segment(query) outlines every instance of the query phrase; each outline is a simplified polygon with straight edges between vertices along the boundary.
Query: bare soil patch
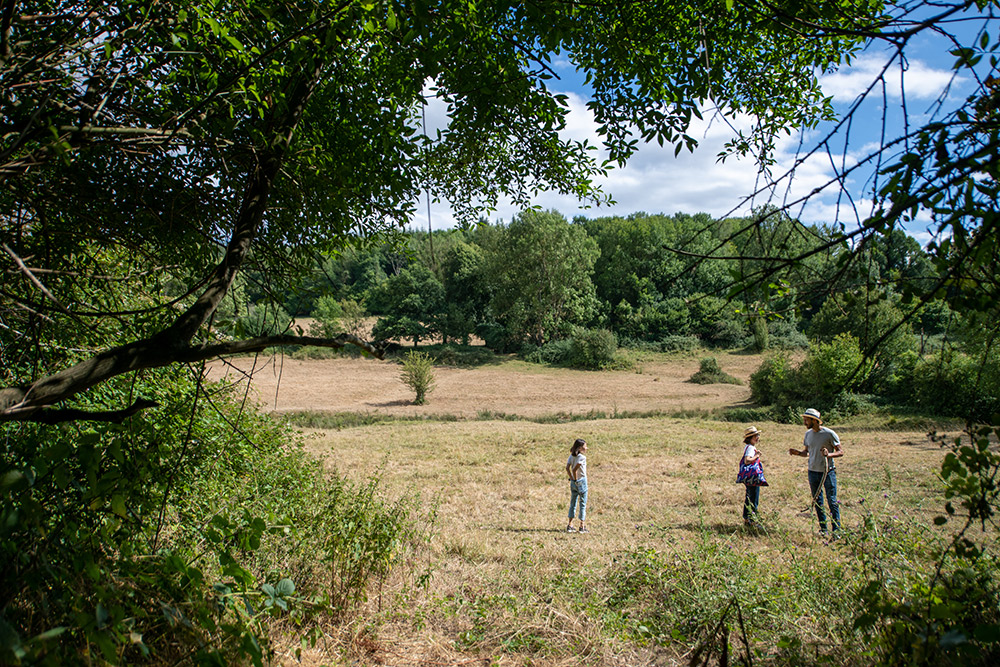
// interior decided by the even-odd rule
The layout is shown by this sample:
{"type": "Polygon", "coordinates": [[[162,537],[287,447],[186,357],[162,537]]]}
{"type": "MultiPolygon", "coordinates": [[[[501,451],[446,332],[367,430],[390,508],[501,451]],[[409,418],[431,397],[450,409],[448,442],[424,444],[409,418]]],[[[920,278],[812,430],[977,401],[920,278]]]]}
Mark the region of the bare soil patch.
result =
{"type": "Polygon", "coordinates": [[[495,365],[467,368],[440,366],[435,368],[436,385],[424,406],[414,406],[412,391],[401,382],[399,363],[360,358],[343,358],[323,360],[299,360],[283,357],[238,358],[212,367],[210,376],[245,384],[250,377],[250,392],[269,410],[277,412],[310,411],[333,412],[380,412],[396,416],[453,415],[466,418],[485,412],[532,417],[546,415],[639,412],[709,411],[716,408],[746,404],[749,398],[748,377],[760,364],[760,356],[723,354],[715,355],[724,371],[744,381],[744,385],[699,385],[687,381],[699,368],[699,358],[689,357],[643,362],[637,370],[596,372],[542,366],[509,359],[495,365]]]}

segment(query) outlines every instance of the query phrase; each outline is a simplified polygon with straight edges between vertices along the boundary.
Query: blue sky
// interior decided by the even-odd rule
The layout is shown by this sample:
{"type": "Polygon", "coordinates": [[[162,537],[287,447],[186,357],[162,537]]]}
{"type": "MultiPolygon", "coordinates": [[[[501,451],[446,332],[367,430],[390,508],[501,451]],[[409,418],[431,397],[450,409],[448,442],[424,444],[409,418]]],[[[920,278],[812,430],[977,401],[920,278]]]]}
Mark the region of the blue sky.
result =
{"type": "MultiPolygon", "coordinates": [[[[838,167],[851,166],[878,146],[882,124],[882,92],[866,101],[854,119],[846,145],[843,132],[831,142],[832,151],[819,153],[796,168],[793,178],[783,180],[779,187],[750,196],[764,185],[752,160],[729,159],[721,164],[716,157],[734,130],[707,110],[704,122],[698,122],[689,133],[701,143],[693,154],[684,151],[675,158],[673,147],[645,144],[624,168],[615,169],[598,183],[618,202],[610,207],[583,209],[574,198],[552,194],[540,194],[534,202],[544,208],[553,208],[568,216],[626,215],[639,212],[672,214],[706,212],[717,217],[747,213],[752,206],[793,202],[832,180],[838,167]]],[[[954,58],[948,52],[952,45],[940,38],[922,34],[908,45],[905,68],[897,60],[885,80],[886,140],[893,140],[904,133],[902,106],[904,95],[910,124],[923,124],[937,108],[952,109],[963,102],[975,89],[975,80],[967,75],[955,77],[951,68],[954,58]]],[[[844,188],[834,187],[791,211],[806,223],[831,223],[839,217],[848,227],[871,211],[871,170],[862,169],[847,181],[844,188]]],[[[870,86],[892,54],[881,47],[873,47],[859,55],[851,65],[821,79],[825,94],[832,95],[837,113],[844,113],[865,89],[870,86]]],[[[568,61],[556,62],[556,69],[566,76],[549,84],[553,91],[568,94],[571,110],[565,136],[601,145],[586,107],[585,91],[572,82],[579,80],[568,61]]],[[[823,126],[805,135],[793,134],[780,142],[774,174],[782,173],[794,164],[797,151],[810,148],[831,129],[823,126]]],[[[431,204],[430,221],[435,230],[455,225],[447,202],[431,204]]],[[[906,230],[924,244],[929,240],[928,219],[919,219],[906,230]]],[[[489,219],[509,221],[519,210],[503,203],[489,219]]],[[[428,229],[426,201],[421,201],[412,227],[428,229]]],[[[433,104],[428,107],[428,122],[432,127],[443,119],[433,104]]],[[[958,26],[972,35],[980,25],[958,26]]],[[[731,121],[748,128],[748,118],[731,121]]]]}

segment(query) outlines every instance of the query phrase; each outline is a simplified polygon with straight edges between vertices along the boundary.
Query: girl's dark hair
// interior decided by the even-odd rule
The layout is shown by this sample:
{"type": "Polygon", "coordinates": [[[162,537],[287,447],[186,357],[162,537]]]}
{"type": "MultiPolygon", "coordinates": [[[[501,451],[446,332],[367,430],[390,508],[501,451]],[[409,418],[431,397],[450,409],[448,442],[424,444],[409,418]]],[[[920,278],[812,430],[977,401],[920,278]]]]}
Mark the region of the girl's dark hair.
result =
{"type": "Polygon", "coordinates": [[[752,434],[750,435],[745,437],[744,440],[744,444],[750,444],[750,442],[754,436],[754,435],[758,435],[756,434],[752,434]]]}
{"type": "Polygon", "coordinates": [[[584,439],[577,439],[574,443],[571,448],[571,455],[576,456],[582,448],[586,443],[584,439]]]}

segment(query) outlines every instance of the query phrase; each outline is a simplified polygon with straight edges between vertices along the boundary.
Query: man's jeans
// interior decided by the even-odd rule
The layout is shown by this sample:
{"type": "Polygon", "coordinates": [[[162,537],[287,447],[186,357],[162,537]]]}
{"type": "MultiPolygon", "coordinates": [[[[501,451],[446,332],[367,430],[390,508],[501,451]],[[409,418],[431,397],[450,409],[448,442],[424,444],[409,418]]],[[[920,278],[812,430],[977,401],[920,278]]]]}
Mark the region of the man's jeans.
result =
{"type": "Polygon", "coordinates": [[[579,515],[578,517],[581,522],[585,521],[587,497],[587,480],[584,478],[576,481],[570,481],[571,497],[569,508],[569,519],[572,519],[574,515],[574,509],[579,499],[579,515]]]}
{"type": "Polygon", "coordinates": [[[841,527],[839,504],[837,498],[836,471],[832,469],[826,474],[825,482],[823,478],[825,473],[808,470],[808,477],[811,491],[815,499],[814,504],[819,523],[820,531],[826,533],[827,525],[823,504],[823,494],[825,490],[830,510],[834,532],[838,532],[841,527]],[[822,482],[823,488],[819,489],[822,482]]]}

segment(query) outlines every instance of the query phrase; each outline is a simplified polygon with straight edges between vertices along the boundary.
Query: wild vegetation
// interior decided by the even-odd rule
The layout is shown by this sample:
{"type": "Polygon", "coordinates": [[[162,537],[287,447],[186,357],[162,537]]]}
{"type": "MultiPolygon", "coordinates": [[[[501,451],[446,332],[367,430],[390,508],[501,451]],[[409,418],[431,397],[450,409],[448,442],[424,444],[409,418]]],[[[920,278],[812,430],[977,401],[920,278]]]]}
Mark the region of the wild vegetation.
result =
{"type": "MultiPolygon", "coordinates": [[[[957,462],[922,430],[901,430],[867,419],[835,423],[848,451],[841,470],[841,495],[847,539],[832,543],[818,538],[801,459],[787,456],[787,447],[801,444],[802,426],[766,424],[761,445],[770,486],[762,494],[762,526],[758,531],[741,527],[742,490],[734,483],[742,424],[662,417],[563,420],[485,421],[398,420],[312,432],[306,447],[333,469],[358,477],[380,470],[387,489],[419,488],[436,495],[437,530],[423,553],[431,575],[426,589],[378,612],[370,606],[364,641],[339,643],[337,659],[401,665],[419,661],[457,663],[477,657],[496,665],[549,665],[726,664],[763,664],[768,665],[989,664],[996,659],[997,588],[994,554],[978,558],[957,555],[950,542],[962,535],[992,554],[993,527],[936,526],[948,499],[936,472],[957,462]],[[591,488],[588,536],[563,533],[569,494],[560,468],[575,437],[588,439],[591,488]]],[[[986,478],[962,473],[963,482],[986,478]]]]}
{"type": "MultiPolygon", "coordinates": [[[[377,646],[377,627],[367,625],[387,589],[413,601],[433,577],[435,506],[410,493],[422,484],[382,487],[376,468],[324,470],[300,451],[289,429],[207,376],[206,362],[281,348],[357,349],[378,358],[392,353],[391,340],[482,339],[492,354],[514,351],[531,360],[614,373],[630,366],[632,354],[683,349],[808,347],[804,355],[770,357],[750,382],[763,416],[788,422],[807,399],[832,417],[912,411],[964,419],[968,434],[939,462],[944,489],[940,528],[905,530],[875,514],[835,551],[849,597],[836,596],[811,560],[788,554],[794,582],[777,569],[750,578],[754,557],[704,533],[689,562],[654,543],[624,545],[618,561],[575,577],[572,558],[535,581],[520,575],[540,562],[534,544],[482,559],[468,529],[449,543],[501,589],[465,584],[440,603],[460,649],[528,660],[613,661],[633,650],[701,658],[729,646],[774,662],[841,660],[846,650],[881,663],[994,663],[998,638],[995,560],[998,259],[998,37],[988,32],[996,1],[912,3],[605,2],[197,0],[0,2],[0,360],[0,556],[0,661],[14,664],[265,663],[290,635],[304,649],[345,628],[355,649],[377,646]],[[872,45],[888,45],[903,67],[909,45],[925,31],[949,35],[957,73],[977,83],[965,103],[911,123],[857,164],[875,164],[869,213],[811,228],[796,220],[790,203],[719,221],[703,214],[572,220],[531,208],[535,193],[547,189],[603,204],[593,178],[632,158],[641,140],[693,151],[692,122],[712,107],[725,119],[750,118],[751,129],[735,132],[723,156],[752,156],[775,188],[795,174],[772,174],[776,136],[834,119],[818,80],[872,45]],[[554,54],[564,57],[587,80],[587,101],[604,154],[564,137],[570,102],[552,86],[554,54]],[[465,229],[440,235],[402,235],[421,191],[452,203],[465,229]],[[419,120],[431,96],[448,107],[448,123],[431,137],[419,120]],[[503,196],[525,210],[508,224],[477,224],[503,196]],[[901,229],[918,215],[930,218],[935,238],[921,249],[901,229]],[[844,621],[832,630],[805,621],[798,599],[844,621]],[[748,629],[746,609],[764,620],[784,594],[789,617],[748,629]],[[287,329],[298,314],[316,315],[316,333],[287,329]],[[367,314],[377,315],[374,342],[356,335],[367,314]],[[704,583],[705,596],[693,602],[677,580],[704,583]],[[797,610],[802,633],[781,634],[797,610]]],[[[461,432],[436,443],[474,471],[487,444],[456,452],[461,432]]],[[[675,478],[715,469],[680,447],[690,463],[675,478]]],[[[513,433],[527,422],[476,420],[513,433]]],[[[772,522],[777,536],[796,532],[780,515],[772,522]]],[[[842,166],[830,187],[840,186],[856,168],[842,166]]],[[[419,464],[436,452],[417,450],[404,462],[419,464]]],[[[416,604],[404,623],[425,623],[416,604]]]]}

